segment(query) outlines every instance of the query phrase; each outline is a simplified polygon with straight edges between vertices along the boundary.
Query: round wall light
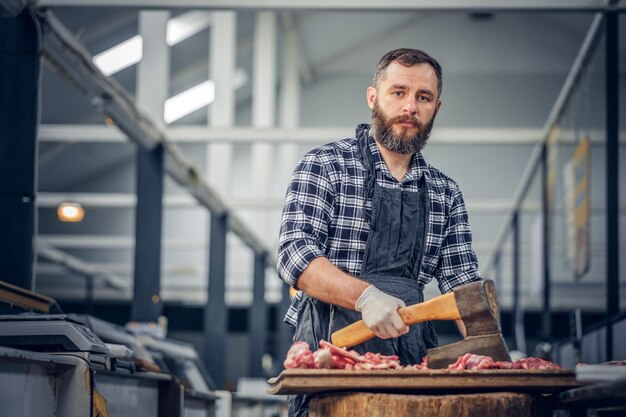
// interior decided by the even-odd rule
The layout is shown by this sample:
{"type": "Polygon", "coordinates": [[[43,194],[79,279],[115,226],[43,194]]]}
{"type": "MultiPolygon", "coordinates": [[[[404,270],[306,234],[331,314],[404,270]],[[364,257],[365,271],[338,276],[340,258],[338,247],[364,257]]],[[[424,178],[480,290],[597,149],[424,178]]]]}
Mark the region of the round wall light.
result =
{"type": "Polygon", "coordinates": [[[58,205],[57,210],[57,214],[60,221],[65,222],[80,222],[84,219],[85,212],[81,205],[77,203],[71,202],[63,202],[58,205]]]}

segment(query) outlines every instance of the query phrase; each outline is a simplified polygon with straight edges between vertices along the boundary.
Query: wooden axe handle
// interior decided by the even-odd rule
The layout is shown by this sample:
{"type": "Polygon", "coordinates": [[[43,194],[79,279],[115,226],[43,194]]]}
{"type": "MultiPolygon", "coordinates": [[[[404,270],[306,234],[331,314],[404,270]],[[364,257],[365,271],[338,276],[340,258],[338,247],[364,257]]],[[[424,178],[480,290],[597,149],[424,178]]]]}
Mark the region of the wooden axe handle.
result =
{"type": "MultiPolygon", "coordinates": [[[[399,309],[398,312],[405,324],[412,325],[421,322],[436,320],[457,320],[461,318],[456,302],[454,293],[450,292],[427,301],[399,309]]],[[[362,320],[360,320],[335,332],[330,336],[333,344],[340,347],[351,347],[364,342],[374,337],[374,332],[368,328],[362,320]]]]}

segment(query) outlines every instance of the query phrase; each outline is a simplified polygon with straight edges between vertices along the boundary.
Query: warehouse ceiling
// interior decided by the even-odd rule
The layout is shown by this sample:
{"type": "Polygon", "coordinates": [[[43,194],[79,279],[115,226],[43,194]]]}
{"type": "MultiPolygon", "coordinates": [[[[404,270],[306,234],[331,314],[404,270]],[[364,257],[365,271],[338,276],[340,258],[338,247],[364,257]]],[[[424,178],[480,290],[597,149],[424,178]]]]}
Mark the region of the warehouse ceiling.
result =
{"type": "MultiPolygon", "coordinates": [[[[264,169],[254,164],[253,147],[264,139],[253,132],[219,141],[233,144],[221,185],[216,185],[223,198],[273,251],[276,247],[282,200],[288,177],[297,160],[279,158],[286,143],[294,145],[299,156],[315,145],[350,135],[356,124],[370,120],[364,96],[376,62],[385,51],[398,47],[418,47],[438,58],[444,69],[443,106],[424,156],[459,182],[467,202],[479,261],[483,264],[494,254],[494,241],[512,207],[512,199],[533,150],[592,21],[592,13],[540,12],[516,12],[352,11],[276,11],[275,109],[271,126],[287,126],[280,104],[288,37],[297,32],[300,98],[294,125],[292,115],[290,137],[273,144],[264,169]],[[299,128],[332,132],[328,136],[308,137],[299,128]]],[[[132,285],[134,236],[135,146],[120,138],[97,108],[62,76],[45,67],[42,78],[41,122],[39,154],[39,240],[120,277],[128,286],[127,292],[98,286],[97,298],[127,298],[132,285]],[[64,199],[82,203],[87,213],[82,224],[61,223],[55,216],[56,205],[64,199]]],[[[602,83],[603,56],[601,43],[581,88],[585,99],[568,113],[591,135],[595,145],[592,149],[592,271],[580,282],[575,282],[564,255],[563,216],[557,215],[554,247],[555,308],[604,308],[603,212],[602,83]]],[[[206,298],[208,234],[207,213],[171,181],[167,179],[163,235],[162,280],[164,300],[201,304],[206,298]]],[[[51,7],[52,11],[94,57],[139,34],[139,9],[132,7],[75,7],[51,7]]],[[[170,19],[193,16],[208,23],[196,33],[170,47],[168,98],[210,79],[210,51],[213,15],[211,11],[172,9],[170,19]]],[[[254,99],[256,10],[237,10],[235,65],[238,79],[234,120],[235,128],[256,127],[254,99]]],[[[523,302],[527,308],[538,308],[541,288],[536,266],[540,261],[536,254],[539,186],[532,187],[522,219],[523,302]]],[[[228,237],[227,303],[248,304],[252,297],[252,254],[235,236],[228,237]]],[[[37,289],[60,299],[84,298],[84,279],[42,258],[37,267],[37,289]]],[[[209,155],[220,150],[208,143],[209,129],[205,140],[187,138],[180,132],[176,141],[187,159],[209,176],[209,155]]],[[[210,127],[210,110],[205,106],[167,125],[157,119],[174,136],[177,129],[210,127]]],[[[510,249],[504,256],[500,271],[489,272],[497,280],[505,306],[511,301],[510,249]]],[[[110,76],[135,97],[137,87],[138,65],[132,65],[110,76]]],[[[280,299],[280,283],[274,270],[268,269],[266,299],[272,303],[280,299]]],[[[622,93],[625,89],[626,47],[622,42],[620,54],[622,93]]],[[[570,156],[572,145],[561,145],[561,162],[570,156]]],[[[626,20],[621,15],[621,39],[626,39],[626,20]]]]}

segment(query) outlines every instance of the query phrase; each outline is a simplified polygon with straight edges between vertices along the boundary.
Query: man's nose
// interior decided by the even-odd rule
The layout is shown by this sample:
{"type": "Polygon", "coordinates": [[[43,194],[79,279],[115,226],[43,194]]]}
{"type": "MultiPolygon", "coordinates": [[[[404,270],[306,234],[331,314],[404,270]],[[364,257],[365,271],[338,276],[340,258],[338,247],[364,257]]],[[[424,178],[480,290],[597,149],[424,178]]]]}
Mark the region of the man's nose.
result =
{"type": "Polygon", "coordinates": [[[407,99],[404,104],[403,109],[406,112],[410,114],[416,114],[417,112],[417,104],[415,100],[411,98],[407,98],[407,99]]]}

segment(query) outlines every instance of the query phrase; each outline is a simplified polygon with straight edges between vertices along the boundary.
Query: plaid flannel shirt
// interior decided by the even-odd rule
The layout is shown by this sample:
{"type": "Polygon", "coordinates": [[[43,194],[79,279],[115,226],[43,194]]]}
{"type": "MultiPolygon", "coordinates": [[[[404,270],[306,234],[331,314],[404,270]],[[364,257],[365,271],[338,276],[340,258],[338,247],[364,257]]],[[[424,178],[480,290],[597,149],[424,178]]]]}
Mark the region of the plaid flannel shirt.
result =
{"type": "MultiPolygon", "coordinates": [[[[281,278],[290,286],[295,287],[297,279],[313,259],[324,256],[337,267],[354,276],[360,275],[369,227],[362,210],[371,211],[371,201],[366,201],[364,187],[365,170],[358,158],[357,139],[351,138],[318,147],[304,155],[294,172],[286,195],[279,238],[278,271],[281,278]]],[[[416,192],[422,175],[426,176],[430,201],[430,209],[425,248],[418,279],[421,284],[425,285],[435,278],[443,294],[458,286],[482,279],[477,268],[477,258],[471,244],[472,240],[467,213],[461,192],[456,182],[426,162],[421,153],[414,156],[409,170],[401,182],[397,181],[388,170],[370,133],[370,149],[375,162],[376,180],[380,186],[416,192]]],[[[300,290],[292,301],[284,320],[287,324],[295,325],[297,321],[297,308],[302,296],[300,290]]]]}

